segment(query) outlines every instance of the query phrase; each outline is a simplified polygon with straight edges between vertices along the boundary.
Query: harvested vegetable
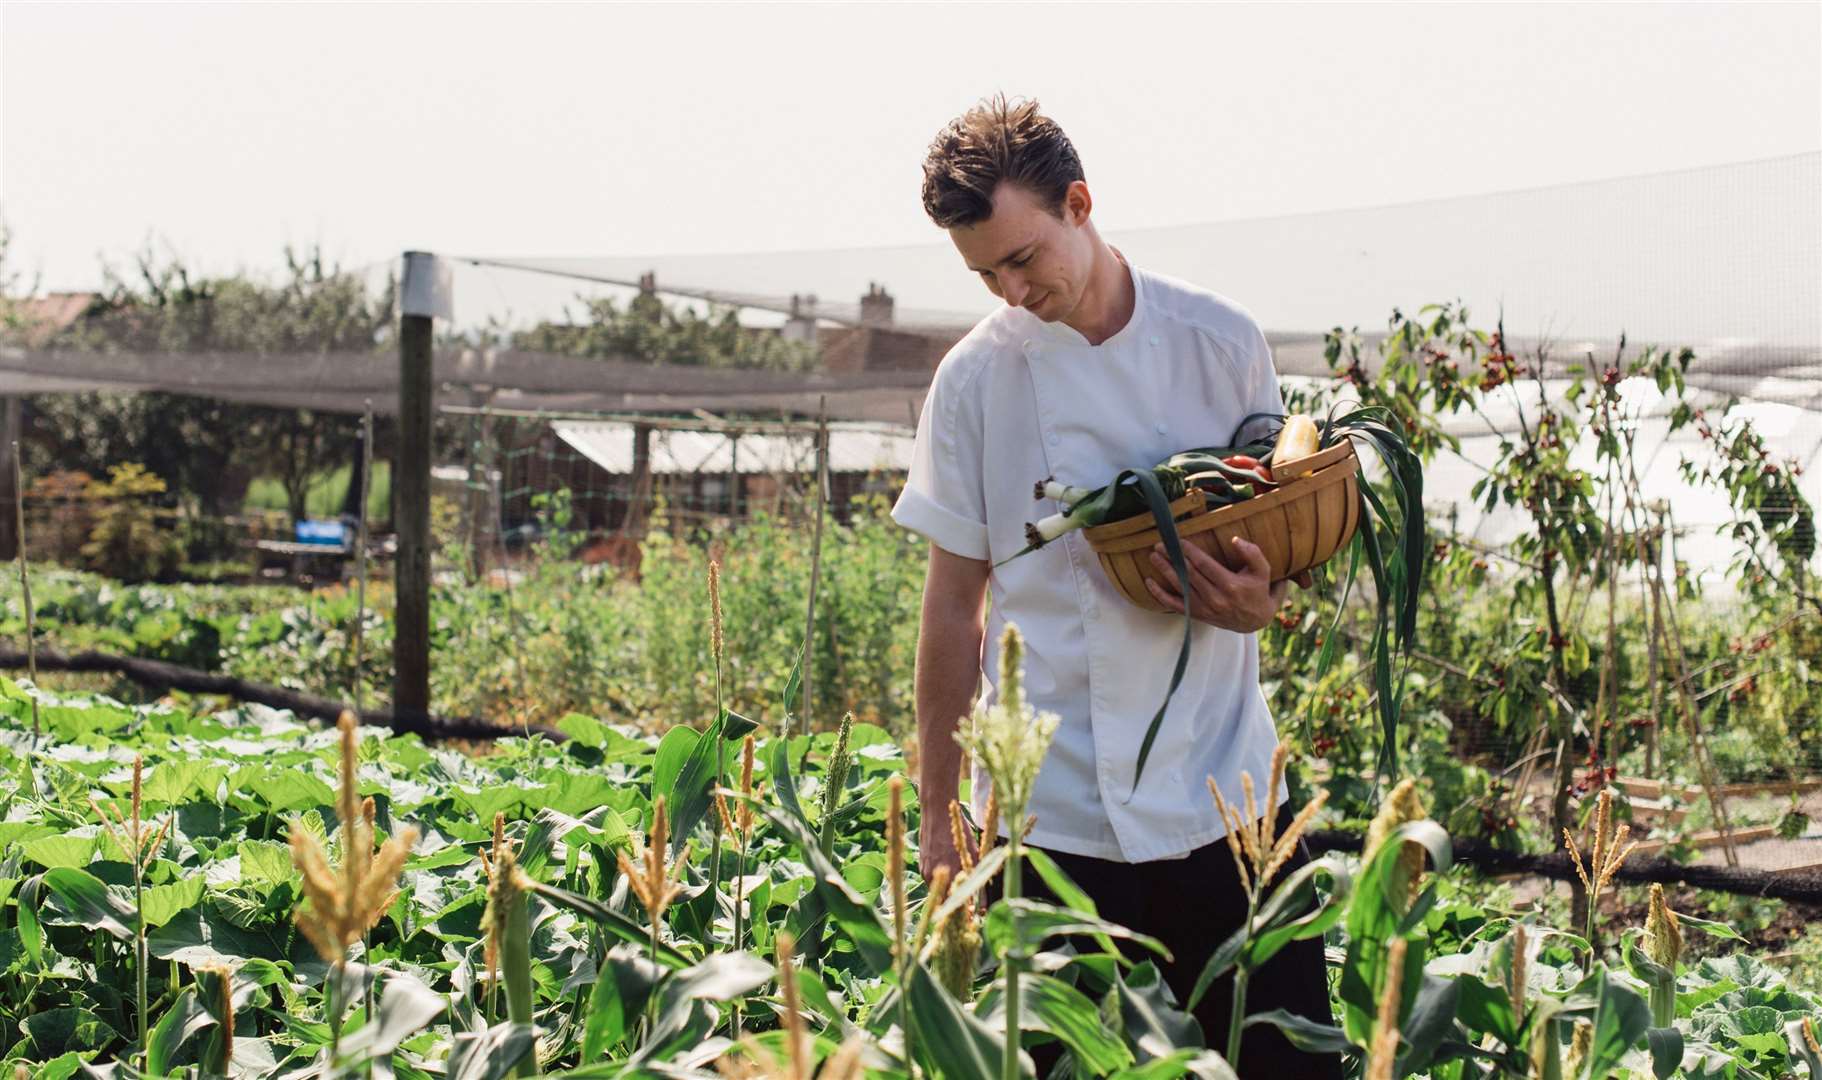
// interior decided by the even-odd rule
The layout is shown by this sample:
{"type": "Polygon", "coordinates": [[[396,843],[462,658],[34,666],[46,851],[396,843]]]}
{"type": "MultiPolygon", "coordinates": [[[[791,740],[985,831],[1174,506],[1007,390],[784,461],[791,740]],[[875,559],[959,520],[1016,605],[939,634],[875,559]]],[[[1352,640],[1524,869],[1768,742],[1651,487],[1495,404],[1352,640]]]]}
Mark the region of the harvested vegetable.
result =
{"type": "Polygon", "coordinates": [[[1299,470],[1290,469],[1292,463],[1315,454],[1321,449],[1319,433],[1313,420],[1307,416],[1295,415],[1286,419],[1275,444],[1272,456],[1276,468],[1290,478],[1307,475],[1310,469],[1299,470]]]}
{"type": "MultiPolygon", "coordinates": [[[[1057,499],[1065,509],[1027,526],[1027,546],[996,565],[1002,565],[1074,530],[1151,513],[1183,595],[1190,594],[1188,571],[1170,506],[1189,489],[1203,492],[1206,511],[1236,504],[1312,473],[1296,464],[1348,438],[1370,445],[1386,468],[1386,480],[1397,509],[1392,512],[1369,482],[1360,484],[1361,511],[1335,619],[1345,606],[1362,554],[1373,574],[1377,597],[1377,623],[1371,647],[1377,706],[1382,726],[1381,766],[1388,775],[1396,770],[1396,733],[1403,687],[1403,668],[1394,683],[1391,652],[1409,649],[1415,633],[1418,595],[1426,569],[1421,464],[1404,440],[1401,423],[1383,406],[1368,406],[1318,421],[1308,416],[1249,415],[1241,422],[1240,431],[1256,421],[1280,421],[1265,441],[1185,450],[1148,469],[1126,469],[1105,487],[1090,489],[1061,484],[1052,477],[1035,485],[1033,497],[1057,499]],[[1399,558],[1386,559],[1381,529],[1399,558]]],[[[1162,703],[1149,724],[1138,752],[1134,792],[1166,710],[1187,667],[1192,622],[1186,609],[1180,654],[1162,703]]],[[[1317,661],[1318,677],[1331,667],[1341,636],[1331,627],[1317,661]]]]}

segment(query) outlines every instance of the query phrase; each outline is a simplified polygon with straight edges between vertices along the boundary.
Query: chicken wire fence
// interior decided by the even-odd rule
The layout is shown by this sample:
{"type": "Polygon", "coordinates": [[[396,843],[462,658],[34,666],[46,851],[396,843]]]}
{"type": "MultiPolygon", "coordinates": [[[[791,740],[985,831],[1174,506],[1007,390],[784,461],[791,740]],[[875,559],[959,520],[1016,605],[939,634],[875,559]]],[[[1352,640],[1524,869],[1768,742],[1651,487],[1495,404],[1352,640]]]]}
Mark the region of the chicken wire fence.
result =
{"type": "MultiPolygon", "coordinates": [[[[931,364],[991,302],[943,244],[757,255],[587,258],[447,257],[456,314],[436,353],[434,546],[479,579],[509,583],[556,536],[566,559],[628,568],[660,505],[668,528],[707,536],[760,513],[808,528],[817,514],[819,447],[829,456],[821,503],[833,521],[852,513],[855,496],[895,497],[931,364]],[[842,370],[747,370],[535,351],[513,330],[585,319],[589,302],[656,293],[709,311],[739,309],[747,333],[791,335],[841,359],[842,370]]],[[[1460,298],[1484,326],[1501,316],[1514,341],[1553,347],[1539,392],[1558,400],[1568,391],[1569,364],[1629,343],[1692,346],[1687,404],[1733,417],[1794,473],[1810,506],[1822,498],[1822,153],[1768,161],[1411,205],[1161,229],[1106,230],[1135,264],[1230,292],[1264,325],[1287,390],[1330,378],[1324,330],[1359,325],[1370,347],[1390,310],[1460,298]]],[[[1646,382],[1630,380],[1621,391],[1638,438],[1639,494],[1652,507],[1688,669],[1668,671],[1669,627],[1631,626],[1658,643],[1660,667],[1626,671],[1628,681],[1658,680],[1657,714],[1625,716],[1618,754],[1573,763],[1579,773],[1611,765],[1639,824],[1660,826],[1696,864],[1796,871],[1822,862],[1822,723],[1799,689],[1819,675],[1822,614],[1797,603],[1773,621],[1737,595],[1740,509],[1724,485],[1691,481],[1683,465],[1709,452],[1693,428],[1670,423],[1679,400],[1646,382]],[[1693,738],[1678,696],[1686,689],[1701,732],[1693,738]],[[1694,588],[1675,591],[1679,566],[1694,588]]],[[[55,451],[33,444],[32,403],[85,395],[173,395],[333,417],[375,409],[383,467],[398,370],[390,351],[282,353],[224,346],[90,349],[40,336],[0,347],[0,394],[26,399],[27,488],[59,468],[55,451]]],[[[1444,421],[1462,448],[1438,456],[1426,474],[1426,505],[1435,540],[1482,560],[1493,580],[1525,571],[1510,549],[1532,524],[1513,506],[1486,507],[1468,494],[1516,431],[1516,416],[1444,421]]],[[[1552,773],[1538,724],[1484,716],[1494,677],[1471,657],[1430,656],[1413,661],[1413,676],[1441,684],[1434,710],[1413,722],[1451,727],[1450,746],[1538,804],[1552,773]]],[[[280,547],[293,535],[285,511],[210,513],[172,498],[160,513],[280,547]]],[[[353,459],[341,448],[343,476],[313,494],[308,515],[332,518],[365,505],[385,546],[385,493],[346,494],[353,459]]],[[[1570,626],[1599,639],[1608,604],[1605,590],[1584,586],[1563,598],[1570,626]]],[[[31,535],[52,535],[71,496],[43,491],[25,501],[31,535]]],[[[1642,619],[1656,595],[1645,567],[1630,567],[1615,590],[1627,613],[1642,619]]],[[[1433,604],[1470,606],[1473,597],[1436,594],[1433,604]]],[[[1583,724],[1583,746],[1610,737],[1583,724]]]]}

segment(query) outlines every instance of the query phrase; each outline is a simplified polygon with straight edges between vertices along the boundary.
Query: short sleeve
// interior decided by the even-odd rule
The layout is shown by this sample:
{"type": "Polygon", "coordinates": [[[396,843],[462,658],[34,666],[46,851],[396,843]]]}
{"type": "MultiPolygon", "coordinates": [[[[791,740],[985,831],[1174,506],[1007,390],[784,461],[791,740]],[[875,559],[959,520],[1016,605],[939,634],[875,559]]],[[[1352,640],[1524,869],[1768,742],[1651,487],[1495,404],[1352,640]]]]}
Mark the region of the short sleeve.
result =
{"type": "MultiPolygon", "coordinates": [[[[1258,414],[1283,415],[1285,410],[1282,394],[1270,347],[1263,332],[1256,323],[1249,320],[1247,332],[1235,346],[1238,354],[1235,358],[1243,378],[1242,392],[1245,405],[1243,415],[1250,417],[1258,414]]],[[[1244,425],[1243,430],[1251,435],[1258,422],[1244,425]]]]}
{"type": "Polygon", "coordinates": [[[983,448],[982,411],[976,402],[963,401],[964,387],[973,385],[971,380],[960,380],[965,386],[958,386],[958,369],[946,363],[938,368],[919,418],[912,459],[906,483],[892,510],[892,519],[953,554],[984,561],[989,555],[983,480],[983,448]]]}

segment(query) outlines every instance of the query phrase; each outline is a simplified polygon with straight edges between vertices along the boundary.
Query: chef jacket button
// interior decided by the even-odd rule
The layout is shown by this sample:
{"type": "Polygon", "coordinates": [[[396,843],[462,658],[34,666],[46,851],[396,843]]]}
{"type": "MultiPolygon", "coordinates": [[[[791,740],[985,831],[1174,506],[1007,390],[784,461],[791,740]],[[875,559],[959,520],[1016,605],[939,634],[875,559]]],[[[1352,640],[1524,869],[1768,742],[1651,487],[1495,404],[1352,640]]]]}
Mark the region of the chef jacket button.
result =
{"type": "Polygon", "coordinates": [[[1158,336],[1154,335],[1149,337],[1149,344],[1154,347],[1158,345],[1160,340],[1158,336]]]}
{"type": "Polygon", "coordinates": [[[1167,425],[1161,422],[1160,422],[1155,425],[1156,432],[1161,435],[1167,433],[1167,425]]]}
{"type": "Polygon", "coordinates": [[[1050,445],[1055,446],[1060,442],[1060,437],[1055,433],[1053,432],[1048,435],[1047,440],[1050,445]]]}

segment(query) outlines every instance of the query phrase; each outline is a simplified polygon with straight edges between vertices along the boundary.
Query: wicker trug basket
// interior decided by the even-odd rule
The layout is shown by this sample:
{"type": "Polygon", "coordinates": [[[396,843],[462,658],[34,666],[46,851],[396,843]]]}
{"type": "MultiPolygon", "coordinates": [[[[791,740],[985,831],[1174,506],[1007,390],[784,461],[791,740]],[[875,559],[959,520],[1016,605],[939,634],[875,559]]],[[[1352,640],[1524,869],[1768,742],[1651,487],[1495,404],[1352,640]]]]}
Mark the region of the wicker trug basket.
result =
{"type": "MultiPolygon", "coordinates": [[[[1245,564],[1237,552],[1231,550],[1230,538],[1237,535],[1260,547],[1269,563],[1273,581],[1285,579],[1324,563],[1346,547],[1357,527],[1359,514],[1358,463],[1351,440],[1347,439],[1297,463],[1313,471],[1254,498],[1211,511],[1204,509],[1202,493],[1192,490],[1171,505],[1179,536],[1236,569],[1245,564]]],[[[1174,591],[1174,574],[1159,571],[1151,561],[1150,551],[1162,538],[1148,513],[1086,529],[1084,535],[1109,578],[1129,601],[1147,610],[1164,612],[1144,583],[1154,578],[1174,591]]]]}

